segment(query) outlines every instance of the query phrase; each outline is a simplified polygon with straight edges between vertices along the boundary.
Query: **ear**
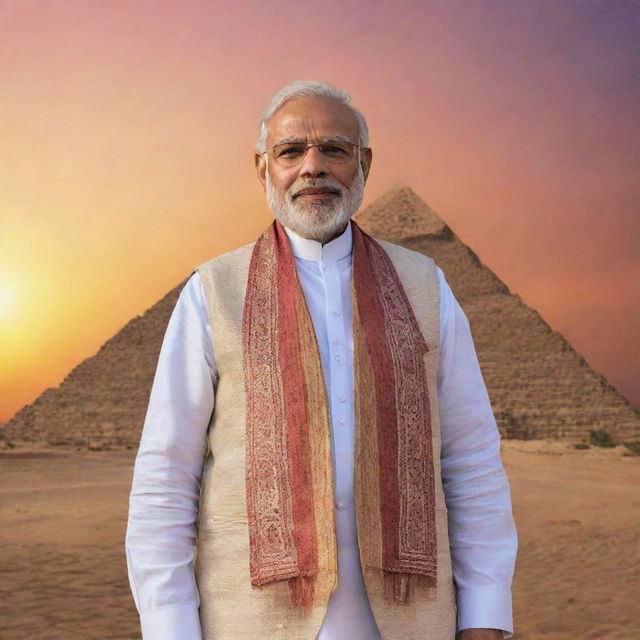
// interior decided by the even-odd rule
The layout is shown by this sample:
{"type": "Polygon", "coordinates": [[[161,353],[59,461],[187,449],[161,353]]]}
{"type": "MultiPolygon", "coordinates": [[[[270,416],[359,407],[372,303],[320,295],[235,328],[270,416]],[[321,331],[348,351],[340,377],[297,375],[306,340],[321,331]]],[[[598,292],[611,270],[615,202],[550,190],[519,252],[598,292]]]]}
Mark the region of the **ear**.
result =
{"type": "Polygon", "coordinates": [[[265,154],[261,154],[257,152],[254,155],[254,160],[257,173],[259,179],[262,185],[264,191],[266,191],[266,175],[267,165],[266,161],[265,154]]]}
{"type": "Polygon", "coordinates": [[[372,159],[372,152],[371,148],[365,148],[360,151],[362,151],[360,161],[363,171],[364,178],[365,184],[368,177],[371,165],[372,159]]]}

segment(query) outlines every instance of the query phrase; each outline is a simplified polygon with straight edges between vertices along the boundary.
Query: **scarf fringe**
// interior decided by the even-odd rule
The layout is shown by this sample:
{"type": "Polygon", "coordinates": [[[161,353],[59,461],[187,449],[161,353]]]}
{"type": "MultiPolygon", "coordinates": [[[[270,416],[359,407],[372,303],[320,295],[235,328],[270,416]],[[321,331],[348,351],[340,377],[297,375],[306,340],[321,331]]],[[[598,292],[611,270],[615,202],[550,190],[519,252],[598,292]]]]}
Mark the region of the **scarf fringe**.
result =
{"type": "Polygon", "coordinates": [[[435,576],[420,574],[399,573],[399,572],[385,570],[383,573],[384,595],[386,600],[402,604],[407,604],[409,603],[416,588],[429,589],[434,589],[437,583],[435,576]]]}
{"type": "Polygon", "coordinates": [[[315,589],[315,576],[296,576],[288,580],[292,605],[296,608],[304,609],[308,609],[312,608],[315,589]]]}

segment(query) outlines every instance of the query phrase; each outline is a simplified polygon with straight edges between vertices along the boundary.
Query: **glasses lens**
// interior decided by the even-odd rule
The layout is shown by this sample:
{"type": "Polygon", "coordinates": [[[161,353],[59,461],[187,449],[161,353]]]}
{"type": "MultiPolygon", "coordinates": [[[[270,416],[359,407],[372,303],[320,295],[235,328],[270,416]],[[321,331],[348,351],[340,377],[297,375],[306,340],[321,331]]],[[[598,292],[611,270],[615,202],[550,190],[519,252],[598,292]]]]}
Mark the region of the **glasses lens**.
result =
{"type": "Polygon", "coordinates": [[[317,146],[319,150],[325,158],[332,162],[339,163],[345,163],[354,157],[354,147],[346,143],[338,142],[332,142],[330,143],[324,143],[317,146]]]}
{"type": "Polygon", "coordinates": [[[277,145],[273,150],[274,157],[278,163],[287,166],[295,165],[300,162],[306,153],[307,145],[300,143],[284,143],[286,144],[277,145]]]}

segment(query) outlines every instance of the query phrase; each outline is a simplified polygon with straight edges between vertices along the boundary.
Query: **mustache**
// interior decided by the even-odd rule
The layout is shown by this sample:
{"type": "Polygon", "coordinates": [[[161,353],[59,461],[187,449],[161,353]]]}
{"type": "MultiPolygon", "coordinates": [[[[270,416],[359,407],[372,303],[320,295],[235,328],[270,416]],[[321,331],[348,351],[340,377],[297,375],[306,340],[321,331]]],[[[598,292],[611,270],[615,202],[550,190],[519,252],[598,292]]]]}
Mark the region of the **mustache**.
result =
{"type": "Polygon", "coordinates": [[[342,187],[337,181],[329,178],[319,178],[314,180],[309,180],[299,183],[294,183],[290,189],[291,199],[294,199],[302,192],[309,189],[326,189],[335,193],[336,193],[342,197],[344,195],[342,187]]]}

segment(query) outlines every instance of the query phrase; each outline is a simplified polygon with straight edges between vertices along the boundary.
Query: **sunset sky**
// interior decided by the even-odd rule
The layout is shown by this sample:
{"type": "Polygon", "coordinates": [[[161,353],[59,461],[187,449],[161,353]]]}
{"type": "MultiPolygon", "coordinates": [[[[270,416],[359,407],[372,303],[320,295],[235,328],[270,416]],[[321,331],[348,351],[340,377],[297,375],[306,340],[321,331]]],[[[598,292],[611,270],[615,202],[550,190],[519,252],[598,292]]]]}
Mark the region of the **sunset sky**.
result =
{"type": "Polygon", "coordinates": [[[207,258],[253,240],[271,219],[252,164],[260,109],[275,91],[296,78],[328,81],[348,91],[368,119],[374,157],[364,205],[399,183],[412,187],[493,270],[637,407],[640,402],[640,3],[630,0],[327,1],[317,4],[282,1],[227,2],[139,0],[96,2],[61,0],[0,0],[0,421],[4,421],[50,386],[58,385],[73,366],[92,354],[132,317],[145,311],[207,258]]]}

